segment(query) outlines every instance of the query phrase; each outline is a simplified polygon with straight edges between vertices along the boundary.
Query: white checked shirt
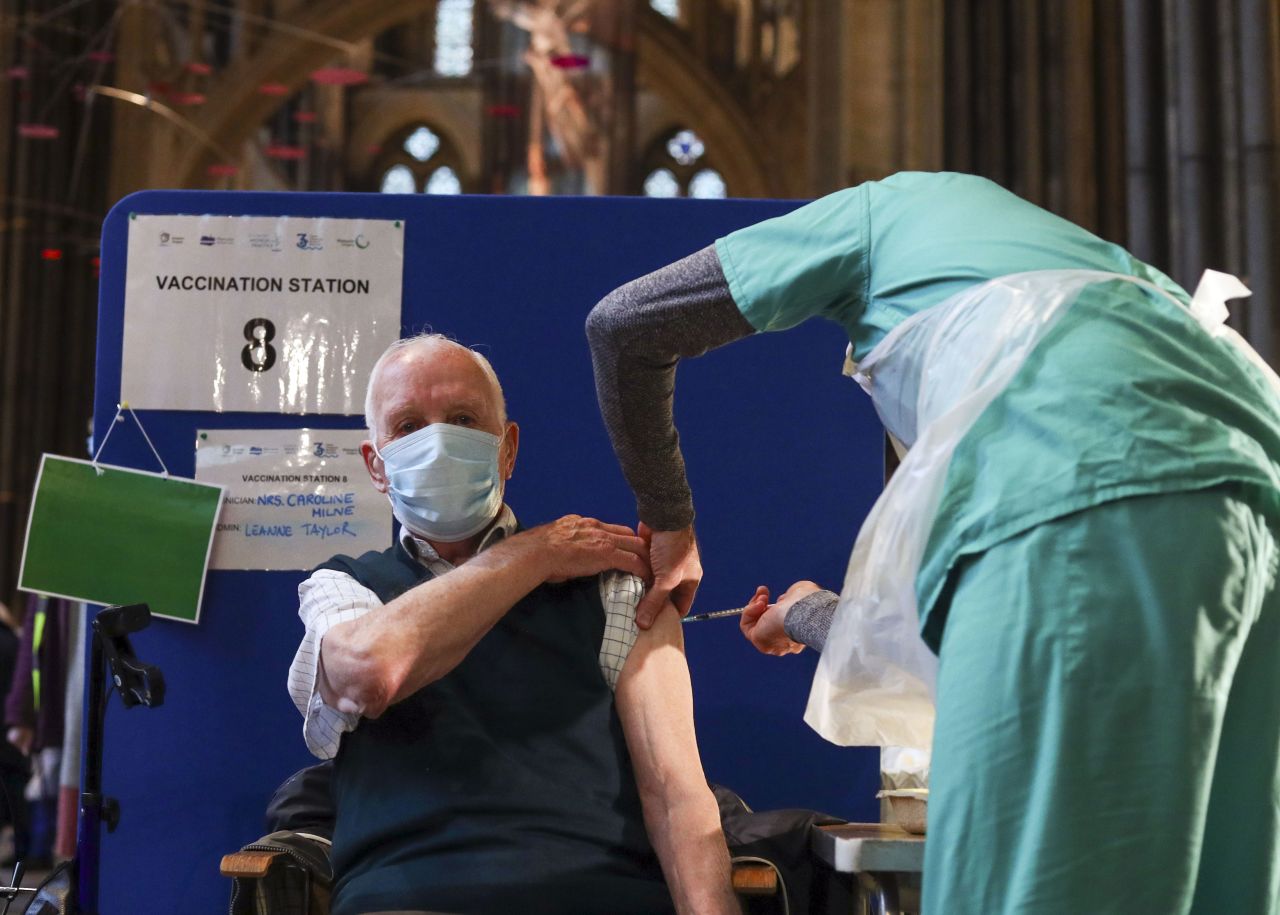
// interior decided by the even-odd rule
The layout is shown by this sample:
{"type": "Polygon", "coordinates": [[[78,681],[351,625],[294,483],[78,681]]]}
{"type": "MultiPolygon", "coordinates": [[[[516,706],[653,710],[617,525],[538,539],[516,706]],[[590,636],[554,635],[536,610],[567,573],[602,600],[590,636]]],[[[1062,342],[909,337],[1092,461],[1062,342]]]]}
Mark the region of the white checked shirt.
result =
{"type": "MultiPolygon", "coordinates": [[[[356,729],[360,715],[340,712],[324,702],[317,685],[321,644],[326,631],[340,623],[356,619],[383,605],[375,593],[344,573],[333,570],[319,570],[299,585],[299,613],[306,631],[289,671],[288,688],[295,705],[304,716],[303,734],[308,749],[321,760],[335,757],[343,733],[356,729]]],[[[612,690],[636,638],[635,609],[645,590],[641,580],[628,572],[610,571],[599,575],[600,592],[605,612],[605,629],[598,657],[601,670],[612,690]]],[[[455,567],[441,558],[432,546],[401,528],[401,545],[437,578],[455,567]]],[[[506,505],[479,545],[480,552],[517,530],[517,523],[514,515],[506,505]]]]}

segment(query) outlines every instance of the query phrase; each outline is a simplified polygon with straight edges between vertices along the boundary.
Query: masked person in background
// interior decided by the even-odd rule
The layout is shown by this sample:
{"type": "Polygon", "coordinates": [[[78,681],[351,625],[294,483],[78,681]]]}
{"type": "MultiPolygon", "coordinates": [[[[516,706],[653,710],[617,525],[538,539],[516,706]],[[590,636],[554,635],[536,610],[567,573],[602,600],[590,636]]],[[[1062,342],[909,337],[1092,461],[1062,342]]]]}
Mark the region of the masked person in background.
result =
{"type": "MultiPolygon", "coordinates": [[[[927,913],[1276,912],[1280,904],[1280,599],[1276,585],[1280,482],[1280,402],[1275,374],[1224,323],[1226,298],[1241,294],[1240,282],[1219,273],[1193,296],[1124,251],[978,177],[917,172],[859,185],[735,233],[606,297],[586,322],[602,412],[636,501],[656,580],[640,609],[640,626],[668,599],[687,612],[702,572],[693,532],[693,505],[671,417],[677,361],[758,332],[784,330],[816,315],[836,322],[849,337],[844,369],[867,390],[903,461],[859,534],[841,598],[801,581],[774,604],[758,589],[742,625],[759,649],[780,654],[826,639],[806,718],[826,736],[847,744],[933,743],[923,906],[927,913]],[[936,675],[936,723],[926,716],[936,675]]],[[[736,430],[754,448],[788,448],[785,432],[736,430]]],[[[797,475],[817,455],[794,454],[797,475]]]]}
{"type": "Polygon", "coordinates": [[[737,911],[717,806],[703,776],[694,734],[690,685],[678,615],[671,607],[639,636],[633,620],[647,570],[644,542],[627,528],[573,515],[523,531],[502,498],[515,463],[520,429],[507,419],[502,389],[487,359],[437,334],[395,343],[378,361],[369,381],[364,459],[375,488],[388,494],[402,527],[397,544],[384,552],[332,559],[299,587],[305,634],[290,672],[290,691],[304,718],[305,743],[320,758],[335,757],[334,914],[389,911],[654,913],[737,911]]]}

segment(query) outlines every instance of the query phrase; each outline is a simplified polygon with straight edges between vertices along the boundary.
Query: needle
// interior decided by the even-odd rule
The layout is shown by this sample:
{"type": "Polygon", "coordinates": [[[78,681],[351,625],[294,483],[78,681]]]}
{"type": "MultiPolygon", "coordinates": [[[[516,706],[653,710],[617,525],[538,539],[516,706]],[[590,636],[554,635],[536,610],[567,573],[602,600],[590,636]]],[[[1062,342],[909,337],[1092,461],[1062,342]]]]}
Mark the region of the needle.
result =
{"type": "Polygon", "coordinates": [[[745,611],[746,607],[741,608],[709,612],[697,614],[685,617],[682,622],[686,623],[741,615],[745,611]]]}

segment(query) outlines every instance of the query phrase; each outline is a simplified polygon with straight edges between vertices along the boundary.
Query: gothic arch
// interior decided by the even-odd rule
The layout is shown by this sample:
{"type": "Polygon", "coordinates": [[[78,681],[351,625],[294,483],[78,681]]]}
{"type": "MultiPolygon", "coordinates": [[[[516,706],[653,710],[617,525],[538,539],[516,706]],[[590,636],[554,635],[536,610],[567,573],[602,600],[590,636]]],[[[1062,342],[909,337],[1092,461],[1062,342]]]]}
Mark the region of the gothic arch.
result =
{"type": "MultiPolygon", "coordinates": [[[[311,72],[331,62],[344,46],[352,46],[431,9],[432,0],[325,0],[307,8],[254,53],[225,71],[194,123],[196,128],[220,139],[224,147],[237,150],[283,101],[257,92],[262,83],[277,82],[294,89],[304,85],[311,72]]],[[[716,151],[721,174],[737,195],[763,197],[783,195],[781,183],[771,178],[768,164],[762,156],[763,143],[738,103],[708,68],[690,54],[679,30],[655,15],[638,16],[636,56],[638,79],[664,98],[678,118],[694,127],[716,151]]],[[[200,187],[210,154],[204,147],[188,143],[172,167],[167,185],[179,187],[200,187]]],[[[467,148],[464,136],[452,136],[460,149],[467,148]]]]}
{"type": "MultiPolygon", "coordinates": [[[[296,90],[306,83],[310,73],[330,63],[344,48],[376,35],[432,8],[432,0],[323,0],[305,8],[291,20],[280,17],[290,28],[279,30],[253,54],[224,71],[194,124],[208,135],[219,137],[227,149],[238,149],[282,103],[282,98],[260,94],[258,86],[275,81],[296,90]],[[321,42],[314,35],[327,36],[321,42]]],[[[178,187],[197,187],[202,185],[205,166],[210,163],[208,150],[195,145],[187,145],[182,156],[174,163],[170,185],[178,187]]]]}
{"type": "Polygon", "coordinates": [[[762,153],[766,146],[735,99],[707,67],[692,56],[679,30],[655,16],[641,16],[637,33],[637,81],[661,96],[676,119],[695,130],[714,153],[717,167],[733,195],[747,197],[786,197],[783,185],[773,177],[762,153]]]}
{"type": "Polygon", "coordinates": [[[460,175],[465,188],[473,187],[479,178],[483,161],[481,147],[481,126],[478,122],[479,97],[467,91],[410,89],[376,93],[354,122],[347,143],[346,162],[350,174],[361,177],[368,172],[377,157],[372,147],[414,123],[423,122],[439,133],[459,153],[464,174],[460,175]]]}

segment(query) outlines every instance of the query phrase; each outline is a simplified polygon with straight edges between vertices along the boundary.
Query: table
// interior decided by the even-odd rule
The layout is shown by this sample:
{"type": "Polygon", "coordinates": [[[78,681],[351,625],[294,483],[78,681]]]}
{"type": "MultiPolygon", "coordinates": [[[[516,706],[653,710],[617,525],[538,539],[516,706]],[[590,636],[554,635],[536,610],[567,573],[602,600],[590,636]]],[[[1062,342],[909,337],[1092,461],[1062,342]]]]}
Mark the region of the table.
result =
{"type": "Polygon", "coordinates": [[[853,883],[854,915],[901,915],[901,875],[921,874],[923,869],[925,836],[908,833],[895,824],[869,824],[849,823],[814,828],[811,834],[811,848],[814,854],[838,874],[847,875],[853,883]]]}

